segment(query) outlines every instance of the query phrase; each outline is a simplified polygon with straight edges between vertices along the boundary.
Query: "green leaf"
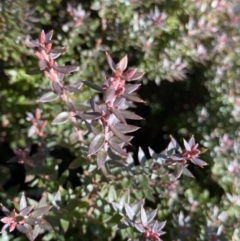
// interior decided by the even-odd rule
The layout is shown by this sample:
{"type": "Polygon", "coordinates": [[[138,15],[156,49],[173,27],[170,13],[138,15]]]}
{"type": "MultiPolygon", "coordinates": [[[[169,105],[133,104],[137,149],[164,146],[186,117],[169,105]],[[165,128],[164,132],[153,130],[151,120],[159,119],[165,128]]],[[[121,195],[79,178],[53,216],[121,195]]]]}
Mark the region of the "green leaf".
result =
{"type": "Polygon", "coordinates": [[[108,201],[111,202],[117,199],[117,196],[114,186],[110,186],[108,194],[108,201]]]}
{"type": "Polygon", "coordinates": [[[67,112],[62,112],[58,114],[54,119],[52,123],[54,125],[62,124],[68,121],[69,117],[69,113],[67,112]]]}

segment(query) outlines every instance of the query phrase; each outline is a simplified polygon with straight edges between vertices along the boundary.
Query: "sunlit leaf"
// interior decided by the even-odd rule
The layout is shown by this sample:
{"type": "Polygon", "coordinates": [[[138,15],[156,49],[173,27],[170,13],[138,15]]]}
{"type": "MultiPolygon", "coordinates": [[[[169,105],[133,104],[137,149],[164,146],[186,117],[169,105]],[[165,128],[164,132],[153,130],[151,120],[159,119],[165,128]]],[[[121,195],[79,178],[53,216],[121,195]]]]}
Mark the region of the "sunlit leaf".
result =
{"type": "Polygon", "coordinates": [[[68,121],[69,117],[69,113],[67,112],[62,112],[58,114],[54,119],[52,123],[54,125],[62,124],[68,121]]]}
{"type": "Polygon", "coordinates": [[[105,138],[101,132],[100,134],[99,134],[93,138],[93,139],[89,147],[88,154],[88,156],[90,156],[94,154],[100,150],[104,144],[105,140],[105,138]]]}

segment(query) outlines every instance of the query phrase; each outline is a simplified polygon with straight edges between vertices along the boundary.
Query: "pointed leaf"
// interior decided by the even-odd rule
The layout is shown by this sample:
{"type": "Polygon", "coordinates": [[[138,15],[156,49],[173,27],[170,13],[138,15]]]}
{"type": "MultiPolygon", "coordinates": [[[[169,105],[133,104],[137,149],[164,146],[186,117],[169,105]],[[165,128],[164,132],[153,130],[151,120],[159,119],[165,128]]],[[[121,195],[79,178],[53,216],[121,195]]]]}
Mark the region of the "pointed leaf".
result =
{"type": "Polygon", "coordinates": [[[187,141],[184,139],[183,138],[185,148],[187,151],[191,151],[191,148],[187,141]]]}
{"type": "Polygon", "coordinates": [[[208,165],[207,163],[200,159],[196,157],[194,157],[189,160],[196,165],[200,166],[201,167],[208,165]]]}
{"type": "Polygon", "coordinates": [[[1,204],[0,203],[1,210],[4,214],[6,216],[10,216],[10,212],[11,214],[10,210],[1,204]]]}
{"type": "Polygon", "coordinates": [[[88,154],[88,156],[90,156],[94,154],[100,150],[104,144],[105,140],[105,138],[101,132],[100,134],[99,134],[93,138],[93,139],[89,147],[88,154]]]}
{"type": "Polygon", "coordinates": [[[136,95],[122,94],[122,96],[128,100],[135,102],[144,103],[145,101],[140,98],[136,95]]]}
{"type": "Polygon", "coordinates": [[[121,212],[123,207],[123,206],[118,203],[112,202],[113,209],[117,212],[121,212]]]}
{"type": "Polygon", "coordinates": [[[49,92],[45,94],[41,97],[40,98],[38,101],[39,102],[50,102],[56,100],[59,96],[52,92],[49,92]]]}
{"type": "Polygon", "coordinates": [[[133,132],[139,129],[141,127],[139,127],[132,125],[125,125],[121,123],[116,123],[115,126],[117,129],[123,133],[126,133],[133,132]]]}
{"type": "Polygon", "coordinates": [[[121,115],[125,118],[128,119],[137,120],[141,120],[144,119],[140,116],[135,114],[135,113],[128,111],[124,110],[120,110],[121,115]]]}
{"type": "Polygon", "coordinates": [[[131,69],[130,69],[126,71],[125,71],[121,77],[123,76],[124,79],[128,80],[132,78],[136,72],[138,70],[135,68],[131,69]]]}
{"type": "Polygon", "coordinates": [[[125,93],[129,94],[133,92],[138,89],[141,85],[142,84],[127,84],[129,85],[125,85],[125,93]]]}
{"type": "Polygon", "coordinates": [[[145,73],[143,72],[137,72],[128,80],[130,81],[137,80],[141,78],[145,73]]]}
{"type": "Polygon", "coordinates": [[[57,95],[61,95],[62,93],[62,88],[61,84],[57,81],[52,81],[52,88],[53,92],[57,94],[57,95]]]}
{"type": "Polygon", "coordinates": [[[110,55],[106,52],[106,56],[108,64],[112,71],[115,72],[116,70],[116,66],[110,55]]]}
{"type": "Polygon", "coordinates": [[[144,233],[146,232],[145,228],[141,225],[140,224],[134,223],[134,226],[139,232],[144,233]]]}
{"type": "Polygon", "coordinates": [[[193,178],[194,178],[193,174],[185,167],[183,167],[183,172],[182,173],[186,176],[193,178]]]}
{"type": "Polygon", "coordinates": [[[17,224],[17,227],[16,227],[18,231],[25,234],[29,232],[29,230],[25,225],[17,224]]]}
{"type": "Polygon", "coordinates": [[[189,143],[190,147],[193,147],[195,144],[195,140],[194,136],[191,136],[191,137],[188,143],[189,143]]]}
{"type": "Polygon", "coordinates": [[[82,81],[84,84],[91,88],[100,92],[102,92],[103,91],[101,86],[99,86],[91,82],[87,81],[82,81]]]}
{"type": "Polygon", "coordinates": [[[67,65],[65,66],[53,66],[54,69],[61,73],[66,74],[76,71],[77,71],[78,67],[79,66],[67,65]]]}
{"type": "Polygon", "coordinates": [[[120,111],[114,108],[111,109],[112,112],[116,117],[118,119],[124,124],[126,125],[127,123],[125,119],[121,113],[119,112],[120,111]]]}
{"type": "Polygon", "coordinates": [[[115,151],[124,157],[127,157],[128,156],[126,152],[117,144],[113,141],[110,140],[109,143],[110,147],[115,151]]]}
{"type": "Polygon", "coordinates": [[[52,123],[54,125],[62,124],[66,122],[69,118],[69,116],[68,112],[62,112],[58,114],[54,119],[52,123]]]}
{"type": "Polygon", "coordinates": [[[104,149],[100,149],[97,154],[97,163],[98,169],[101,169],[102,167],[105,163],[107,159],[107,153],[104,149]]]}
{"type": "Polygon", "coordinates": [[[75,169],[83,165],[83,161],[82,158],[78,157],[72,161],[69,166],[69,169],[75,169]]]}
{"type": "Polygon", "coordinates": [[[147,212],[147,217],[148,223],[152,222],[152,221],[155,217],[157,213],[157,209],[147,212]]]}
{"type": "Polygon", "coordinates": [[[51,49],[50,53],[58,54],[61,53],[59,54],[64,53],[66,52],[66,48],[64,47],[59,47],[51,49]]]}
{"type": "Polygon", "coordinates": [[[85,113],[82,113],[75,116],[76,117],[78,117],[82,119],[83,120],[95,120],[100,118],[101,117],[101,113],[99,112],[89,112],[85,113]]]}
{"type": "Polygon", "coordinates": [[[32,125],[28,130],[28,137],[32,137],[35,133],[36,129],[36,126],[32,125]]]}
{"type": "Polygon", "coordinates": [[[132,221],[135,215],[136,215],[130,206],[126,203],[125,202],[124,207],[125,211],[129,219],[132,221]]]}
{"type": "Polygon", "coordinates": [[[129,138],[121,133],[114,125],[111,125],[110,128],[113,133],[120,139],[124,142],[129,143],[127,144],[131,144],[129,142],[129,138]]]}
{"type": "Polygon", "coordinates": [[[142,205],[141,208],[141,221],[144,226],[146,226],[148,222],[147,216],[145,211],[142,205]]]}
{"type": "Polygon", "coordinates": [[[108,201],[111,202],[117,199],[117,194],[115,189],[114,186],[110,186],[108,193],[108,201]]]}
{"type": "Polygon", "coordinates": [[[138,215],[141,209],[141,206],[145,205],[144,204],[144,200],[139,200],[141,201],[138,201],[131,205],[131,207],[136,215],[138,215]]]}
{"type": "Polygon", "coordinates": [[[19,214],[20,215],[25,216],[29,214],[33,209],[34,206],[28,206],[22,209],[21,210],[19,214]]]}
{"type": "Polygon", "coordinates": [[[91,98],[90,101],[91,108],[92,108],[94,112],[99,112],[100,114],[101,110],[100,109],[95,102],[93,98],[91,98]]]}
{"type": "Polygon", "coordinates": [[[115,89],[111,86],[107,88],[105,92],[104,90],[104,98],[105,102],[111,102],[115,96],[115,89]]]}
{"type": "Polygon", "coordinates": [[[117,69],[120,70],[121,74],[126,68],[128,63],[128,58],[126,54],[119,62],[117,65],[117,69]]]}
{"type": "Polygon", "coordinates": [[[44,206],[46,207],[41,207],[36,209],[31,213],[31,217],[36,218],[38,218],[44,216],[51,208],[51,206],[44,206]]]}

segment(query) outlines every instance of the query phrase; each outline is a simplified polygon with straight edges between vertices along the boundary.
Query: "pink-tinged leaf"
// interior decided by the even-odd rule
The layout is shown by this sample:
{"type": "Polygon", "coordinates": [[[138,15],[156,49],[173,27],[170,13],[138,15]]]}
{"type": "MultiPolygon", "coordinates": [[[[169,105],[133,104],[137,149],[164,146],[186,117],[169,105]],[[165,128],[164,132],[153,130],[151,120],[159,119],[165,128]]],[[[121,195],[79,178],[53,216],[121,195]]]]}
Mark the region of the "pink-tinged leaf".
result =
{"type": "Polygon", "coordinates": [[[137,72],[128,80],[130,81],[137,80],[141,78],[142,78],[142,76],[146,73],[142,72],[137,72]]]}
{"type": "Polygon", "coordinates": [[[82,81],[84,84],[91,88],[100,92],[102,92],[102,87],[95,84],[91,82],[87,81],[82,81]]]}
{"type": "Polygon", "coordinates": [[[18,223],[14,222],[10,224],[9,231],[10,232],[14,231],[17,225],[17,224],[18,223]]]}
{"type": "Polygon", "coordinates": [[[192,147],[195,145],[195,140],[194,136],[191,136],[191,137],[188,143],[189,143],[189,146],[192,147]]]}
{"type": "Polygon", "coordinates": [[[37,40],[31,40],[28,42],[28,46],[31,47],[36,48],[34,47],[39,47],[39,41],[37,40]]]}
{"type": "Polygon", "coordinates": [[[48,32],[45,37],[47,43],[48,42],[52,39],[53,34],[53,30],[52,30],[48,32]]]}
{"type": "Polygon", "coordinates": [[[35,133],[36,129],[36,126],[32,125],[28,130],[28,137],[32,137],[35,133]]]}
{"type": "Polygon", "coordinates": [[[46,207],[41,207],[36,209],[31,213],[31,217],[35,218],[39,218],[44,216],[51,208],[51,206],[44,206],[46,207]]]}
{"type": "MultiPolygon", "coordinates": [[[[61,54],[59,53],[50,53],[50,55],[51,59],[55,59],[59,57],[61,54]]],[[[58,71],[58,73],[59,73],[59,72],[58,71]]]]}
{"type": "Polygon", "coordinates": [[[108,88],[107,89],[104,93],[104,98],[105,102],[111,102],[115,96],[115,89],[111,86],[108,88]]]}
{"type": "Polygon", "coordinates": [[[145,101],[140,98],[136,95],[122,94],[122,96],[126,98],[128,100],[135,102],[144,103],[145,101]]]}
{"type": "Polygon", "coordinates": [[[144,119],[140,116],[132,112],[124,110],[120,110],[121,115],[125,118],[128,119],[137,120],[141,120],[144,119]]]}
{"type": "Polygon", "coordinates": [[[110,55],[106,52],[106,56],[108,64],[112,71],[115,72],[116,70],[116,66],[110,55]]]}
{"type": "Polygon", "coordinates": [[[27,201],[25,196],[24,193],[21,197],[20,202],[20,210],[21,210],[27,207],[27,201]]]}
{"type": "Polygon", "coordinates": [[[180,146],[175,139],[171,136],[170,135],[171,139],[171,143],[170,141],[168,150],[171,149],[175,149],[180,152],[182,152],[182,150],[180,146]]]}
{"type": "Polygon", "coordinates": [[[0,203],[1,210],[4,214],[5,216],[9,216],[10,214],[10,210],[1,204],[0,203]]]}
{"type": "Polygon", "coordinates": [[[38,51],[35,51],[34,53],[36,57],[40,60],[44,60],[44,58],[42,54],[38,51]]]}
{"type": "Polygon", "coordinates": [[[100,149],[97,154],[97,163],[98,169],[101,169],[102,167],[105,163],[107,159],[107,153],[104,149],[100,149]]]}
{"type": "Polygon", "coordinates": [[[69,117],[69,113],[67,112],[62,112],[58,114],[54,119],[52,123],[54,125],[62,124],[68,121],[69,117]]]}
{"type": "Polygon", "coordinates": [[[4,224],[0,231],[0,233],[2,233],[6,231],[6,230],[9,226],[9,224],[5,224],[5,226],[4,224]]]}
{"type": "Polygon", "coordinates": [[[125,157],[127,157],[128,156],[126,152],[115,142],[110,140],[109,142],[108,142],[111,148],[122,156],[125,157]]]}
{"type": "Polygon", "coordinates": [[[142,205],[140,213],[141,221],[144,226],[147,226],[148,221],[146,213],[142,205]]]}
{"type": "Polygon", "coordinates": [[[11,224],[13,219],[11,218],[13,217],[4,217],[0,219],[1,222],[7,224],[11,224]]]}
{"type": "Polygon", "coordinates": [[[122,104],[124,104],[125,100],[126,99],[121,96],[120,96],[116,98],[113,104],[113,106],[121,107],[122,104]]]}
{"type": "Polygon", "coordinates": [[[132,68],[134,69],[130,69],[124,72],[121,77],[122,77],[127,80],[131,79],[133,77],[137,70],[136,68],[132,68]]]}
{"type": "Polygon", "coordinates": [[[47,67],[47,62],[44,60],[39,60],[38,64],[40,69],[41,70],[45,70],[47,67]]]}
{"type": "Polygon", "coordinates": [[[26,207],[20,211],[19,215],[26,216],[27,215],[32,211],[33,207],[34,206],[28,206],[26,207]]]}
{"type": "Polygon", "coordinates": [[[139,129],[140,127],[135,126],[131,125],[127,125],[120,123],[116,123],[115,125],[117,129],[123,133],[126,133],[133,132],[139,129]]]}
{"type": "Polygon", "coordinates": [[[40,98],[38,101],[39,102],[44,102],[42,103],[46,102],[50,102],[55,100],[59,98],[59,96],[52,92],[49,92],[45,94],[41,97],[40,98]]]}
{"type": "Polygon", "coordinates": [[[44,30],[42,30],[39,35],[38,39],[40,44],[44,44],[46,39],[46,36],[44,30]]]}
{"type": "Polygon", "coordinates": [[[105,138],[103,134],[101,133],[99,134],[93,138],[93,139],[89,147],[88,154],[88,156],[90,156],[94,154],[100,150],[104,144],[105,140],[105,138]]]}
{"type": "Polygon", "coordinates": [[[61,95],[62,93],[62,88],[63,88],[61,84],[60,83],[56,81],[52,81],[52,88],[53,92],[57,94],[57,95],[61,95]]]}
{"type": "Polygon", "coordinates": [[[76,71],[77,71],[78,67],[78,66],[71,65],[68,65],[64,66],[53,66],[54,69],[61,73],[66,74],[76,71]]]}
{"type": "Polygon", "coordinates": [[[201,167],[208,165],[207,163],[200,159],[195,157],[191,158],[190,161],[196,165],[200,166],[201,167]]]}
{"type": "Polygon", "coordinates": [[[131,207],[126,203],[124,204],[124,208],[128,218],[131,220],[133,220],[133,219],[135,215],[135,214],[131,207]]]}
{"type": "Polygon", "coordinates": [[[120,139],[124,142],[129,143],[127,144],[131,144],[129,142],[129,138],[121,133],[121,131],[117,129],[114,125],[111,125],[110,128],[113,133],[120,139]]]}
{"type": "Polygon", "coordinates": [[[125,119],[121,113],[119,112],[120,111],[114,108],[111,109],[112,112],[116,117],[118,119],[124,124],[126,125],[127,123],[125,119]]]}
{"type": "Polygon", "coordinates": [[[184,139],[183,140],[185,148],[187,151],[191,151],[191,148],[187,141],[184,139]]]}
{"type": "Polygon", "coordinates": [[[129,85],[125,85],[125,93],[129,94],[133,92],[138,89],[141,85],[142,84],[127,84],[129,85]]]}
{"type": "Polygon", "coordinates": [[[126,54],[119,62],[117,65],[117,69],[122,73],[127,67],[128,62],[128,58],[126,54]]]}

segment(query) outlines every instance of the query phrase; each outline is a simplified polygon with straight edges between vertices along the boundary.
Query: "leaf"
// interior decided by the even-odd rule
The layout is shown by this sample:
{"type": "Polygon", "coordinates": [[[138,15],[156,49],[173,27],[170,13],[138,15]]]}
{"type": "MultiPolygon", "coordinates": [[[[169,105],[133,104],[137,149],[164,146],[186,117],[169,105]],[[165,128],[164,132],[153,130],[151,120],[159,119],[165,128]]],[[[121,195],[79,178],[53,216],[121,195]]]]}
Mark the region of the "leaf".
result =
{"type": "Polygon", "coordinates": [[[35,133],[36,129],[36,126],[33,125],[29,128],[28,133],[28,137],[32,137],[35,133]]]}
{"type": "Polygon", "coordinates": [[[120,123],[116,123],[115,126],[117,129],[123,133],[127,133],[135,131],[139,129],[141,127],[139,127],[132,125],[127,125],[120,123]]]}
{"type": "Polygon", "coordinates": [[[145,101],[140,98],[136,95],[122,94],[122,96],[128,100],[135,102],[144,103],[145,101]]]}
{"type": "Polygon", "coordinates": [[[183,169],[183,165],[179,163],[175,165],[174,170],[174,176],[176,179],[180,178],[181,174],[182,176],[183,169]]]}
{"type": "Polygon", "coordinates": [[[118,119],[124,124],[126,125],[127,123],[125,119],[121,113],[118,111],[120,110],[118,110],[113,107],[111,109],[112,112],[116,117],[118,119]]]}
{"type": "Polygon", "coordinates": [[[27,215],[32,211],[33,207],[34,206],[28,206],[22,209],[19,210],[21,210],[19,214],[19,215],[26,216],[27,215]]]}
{"type": "Polygon", "coordinates": [[[100,92],[102,92],[103,91],[101,86],[100,86],[88,81],[82,81],[82,83],[83,83],[89,87],[100,92]]]}
{"type": "Polygon", "coordinates": [[[34,69],[26,71],[26,74],[31,75],[36,75],[42,73],[41,69],[40,71],[39,68],[35,68],[37,69],[34,69]]]}
{"type": "Polygon", "coordinates": [[[112,202],[113,209],[117,212],[121,212],[123,207],[123,206],[118,203],[114,202],[112,202]]]}
{"type": "Polygon", "coordinates": [[[117,144],[113,141],[109,140],[111,141],[108,142],[111,148],[124,157],[127,157],[128,156],[126,152],[117,144]]]}
{"type": "Polygon", "coordinates": [[[33,226],[40,224],[42,221],[41,219],[30,217],[29,216],[26,220],[26,223],[33,226]]]}
{"type": "Polygon", "coordinates": [[[196,165],[200,166],[201,167],[208,165],[207,163],[200,159],[196,157],[194,157],[189,160],[196,165]]]}
{"type": "Polygon", "coordinates": [[[184,145],[187,151],[191,151],[191,148],[187,141],[184,139],[183,138],[184,144],[184,145]]]}
{"type": "Polygon", "coordinates": [[[146,232],[143,226],[139,224],[135,223],[134,222],[134,226],[139,232],[144,233],[146,232]]]}
{"type": "Polygon", "coordinates": [[[105,163],[107,159],[107,153],[104,149],[100,149],[97,154],[97,163],[98,169],[101,169],[102,167],[105,163]]]}
{"type": "Polygon", "coordinates": [[[53,92],[57,94],[57,95],[61,95],[62,93],[62,88],[61,84],[57,81],[52,81],[52,88],[53,92]]]}
{"type": "Polygon", "coordinates": [[[144,226],[146,226],[148,222],[147,216],[145,211],[142,205],[141,207],[141,212],[140,210],[141,217],[141,221],[144,226]]]}
{"type": "Polygon", "coordinates": [[[1,210],[4,214],[6,216],[10,216],[10,210],[1,204],[0,203],[1,210]]]}
{"type": "Polygon", "coordinates": [[[147,218],[149,224],[155,217],[157,213],[157,209],[147,212],[147,218]]]}
{"type": "Polygon", "coordinates": [[[58,54],[65,53],[66,52],[66,48],[64,47],[59,47],[51,49],[50,53],[58,54]]]}
{"type": "Polygon", "coordinates": [[[115,96],[115,88],[114,88],[111,86],[109,86],[106,90],[105,92],[104,90],[104,98],[105,102],[111,102],[115,96]]]}
{"type": "Polygon", "coordinates": [[[99,112],[100,114],[101,110],[100,109],[95,102],[93,98],[90,99],[90,104],[93,111],[95,112],[99,112]]]}
{"type": "Polygon", "coordinates": [[[16,227],[18,231],[25,234],[29,232],[29,229],[24,225],[26,224],[23,225],[19,224],[18,223],[16,227]]]}
{"type": "Polygon", "coordinates": [[[138,176],[139,182],[141,186],[145,189],[148,188],[148,179],[145,175],[141,174],[139,175],[138,176]]]}
{"type": "Polygon", "coordinates": [[[45,194],[45,192],[38,203],[37,208],[38,206],[38,208],[47,206],[47,198],[45,194]]]}
{"type": "Polygon", "coordinates": [[[53,30],[49,31],[45,36],[46,42],[49,42],[52,38],[53,34],[53,30]]]}
{"type": "Polygon", "coordinates": [[[100,134],[99,134],[93,138],[93,139],[89,147],[88,154],[88,156],[90,156],[94,154],[100,150],[104,144],[105,140],[105,138],[101,132],[100,134]]]}
{"type": "Polygon", "coordinates": [[[69,169],[75,169],[83,165],[83,161],[82,157],[78,157],[72,161],[69,166],[69,169]]]}
{"type": "Polygon", "coordinates": [[[69,118],[69,113],[67,112],[62,112],[58,114],[54,119],[52,123],[54,125],[62,124],[66,122],[69,118]]]}
{"type": "Polygon", "coordinates": [[[123,76],[123,78],[127,80],[131,79],[131,77],[133,77],[137,70],[136,68],[132,68],[134,69],[130,69],[126,71],[125,71],[121,77],[123,76]]]}
{"type": "Polygon", "coordinates": [[[41,207],[36,209],[31,213],[31,217],[36,218],[38,218],[44,216],[51,208],[51,206],[44,206],[46,207],[41,207]]]}
{"type": "Polygon", "coordinates": [[[120,131],[113,125],[111,125],[110,128],[111,130],[118,138],[127,143],[130,144],[129,142],[129,138],[122,134],[121,131],[120,131]]]}
{"type": "Polygon", "coordinates": [[[74,117],[80,117],[80,119],[85,120],[95,120],[100,118],[101,117],[101,113],[99,112],[89,112],[85,113],[78,114],[74,117]]]}
{"type": "Polygon", "coordinates": [[[120,112],[123,117],[127,119],[138,120],[142,120],[143,118],[141,116],[137,115],[134,113],[129,111],[123,110],[120,111],[120,112]]]}
{"type": "Polygon", "coordinates": [[[41,224],[38,225],[43,229],[47,231],[52,231],[53,229],[51,225],[45,220],[42,220],[41,224]]]}
{"type": "Polygon", "coordinates": [[[130,81],[141,79],[140,78],[146,73],[142,72],[136,72],[132,77],[127,80],[130,81]]]}
{"type": "Polygon", "coordinates": [[[116,70],[116,66],[110,55],[106,52],[106,56],[108,64],[112,71],[115,72],[116,70]]]}
{"type": "Polygon", "coordinates": [[[126,203],[124,204],[124,208],[128,218],[132,221],[134,217],[136,214],[135,212],[134,214],[134,212],[130,206],[126,203]]]}
{"type": "Polygon", "coordinates": [[[44,60],[39,60],[38,65],[40,70],[45,70],[47,67],[47,62],[44,60]]]}
{"type": "Polygon", "coordinates": [[[50,102],[56,100],[59,96],[52,92],[49,92],[45,94],[41,97],[40,98],[38,101],[39,102],[44,102],[42,103],[46,102],[50,102]]]}
{"type": "Polygon", "coordinates": [[[64,66],[53,66],[54,69],[61,73],[66,74],[76,71],[77,71],[78,67],[78,66],[71,65],[68,65],[64,66]]]}
{"type": "Polygon", "coordinates": [[[108,201],[111,202],[117,199],[117,194],[115,189],[114,186],[110,186],[108,193],[108,201]]]}
{"type": "Polygon", "coordinates": [[[117,65],[117,69],[120,70],[121,74],[126,68],[128,63],[128,58],[126,54],[119,62],[117,65]]]}
{"type": "Polygon", "coordinates": [[[192,147],[195,145],[195,140],[194,136],[191,136],[190,140],[188,142],[191,148],[192,147]]]}
{"type": "Polygon", "coordinates": [[[66,232],[68,230],[70,222],[66,220],[62,219],[60,219],[60,222],[64,232],[66,232]]]}
{"type": "Polygon", "coordinates": [[[69,143],[72,144],[72,145],[77,143],[78,141],[78,134],[75,132],[74,132],[70,134],[68,140],[69,138],[69,143]]]}
{"type": "Polygon", "coordinates": [[[133,92],[138,89],[141,85],[142,84],[127,84],[129,85],[125,85],[125,93],[129,94],[133,92]]]}
{"type": "Polygon", "coordinates": [[[193,174],[185,167],[183,165],[183,169],[182,173],[186,176],[193,178],[194,178],[193,174]]]}

